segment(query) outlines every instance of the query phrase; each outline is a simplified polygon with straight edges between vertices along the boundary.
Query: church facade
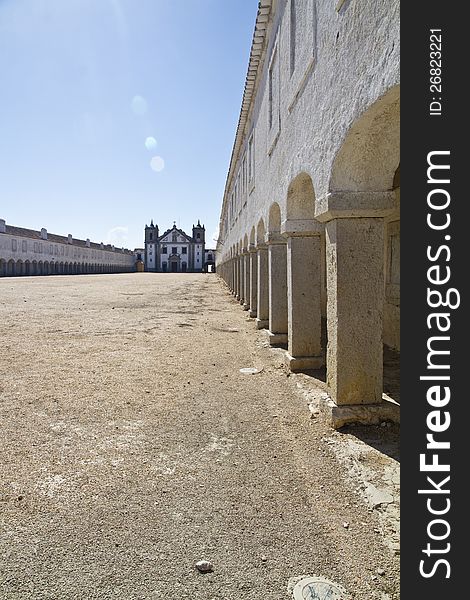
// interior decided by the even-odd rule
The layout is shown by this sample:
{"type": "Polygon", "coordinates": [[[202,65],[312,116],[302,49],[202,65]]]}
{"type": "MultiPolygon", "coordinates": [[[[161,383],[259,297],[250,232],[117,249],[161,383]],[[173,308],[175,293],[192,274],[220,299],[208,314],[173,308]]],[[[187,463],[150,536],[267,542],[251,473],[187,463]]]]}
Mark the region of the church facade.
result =
{"type": "Polygon", "coordinates": [[[145,248],[144,255],[145,271],[152,272],[171,272],[175,273],[188,272],[203,272],[207,270],[208,256],[215,257],[215,250],[205,250],[205,228],[198,219],[197,225],[192,227],[192,237],[177,227],[175,222],[172,228],[159,235],[158,225],[154,225],[152,220],[150,224],[145,226],[145,248]]]}

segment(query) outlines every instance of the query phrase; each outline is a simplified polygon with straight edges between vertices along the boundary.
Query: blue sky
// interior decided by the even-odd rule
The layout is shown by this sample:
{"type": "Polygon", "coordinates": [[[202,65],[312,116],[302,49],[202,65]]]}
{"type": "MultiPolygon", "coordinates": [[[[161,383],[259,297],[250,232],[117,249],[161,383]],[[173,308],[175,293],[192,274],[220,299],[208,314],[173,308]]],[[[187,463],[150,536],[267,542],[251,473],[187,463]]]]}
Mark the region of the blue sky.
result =
{"type": "Polygon", "coordinates": [[[239,114],[258,0],[0,0],[0,215],[8,224],[51,231],[132,248],[143,246],[143,226],[153,218],[162,232],[176,221],[187,233],[198,218],[206,225],[206,247],[216,247],[212,239],[217,228],[222,197],[239,114]]]}

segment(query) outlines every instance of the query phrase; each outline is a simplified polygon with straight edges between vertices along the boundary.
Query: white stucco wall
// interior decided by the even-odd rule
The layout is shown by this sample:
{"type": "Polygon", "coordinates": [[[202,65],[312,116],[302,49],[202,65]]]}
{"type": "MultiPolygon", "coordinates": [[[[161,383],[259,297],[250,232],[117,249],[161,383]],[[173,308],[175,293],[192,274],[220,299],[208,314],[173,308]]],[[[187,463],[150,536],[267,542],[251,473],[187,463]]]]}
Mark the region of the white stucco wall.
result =
{"type": "Polygon", "coordinates": [[[135,264],[135,257],[132,252],[119,249],[111,250],[80,246],[76,244],[62,243],[48,239],[27,238],[23,236],[0,232],[0,258],[7,263],[11,260],[33,263],[35,261],[58,263],[75,263],[95,265],[112,265],[116,267],[133,268],[135,264]]]}
{"type": "MultiPolygon", "coordinates": [[[[262,62],[261,75],[243,134],[244,138],[238,160],[234,161],[227,182],[220,222],[220,236],[217,248],[218,263],[222,263],[229,258],[230,249],[251,233],[261,218],[267,225],[270,205],[277,201],[281,210],[281,220],[286,219],[286,203],[289,184],[300,173],[305,172],[312,178],[316,199],[326,196],[332,188],[332,166],[351,126],[370,107],[385,94],[390,94],[389,102],[396,107],[398,102],[399,60],[399,2],[395,0],[367,0],[344,3],[340,11],[335,10],[338,3],[328,0],[278,0],[268,25],[268,40],[262,62]],[[295,70],[291,70],[291,4],[296,3],[297,42],[295,70]],[[245,172],[250,162],[248,147],[254,139],[254,176],[251,182],[245,172]],[[229,211],[232,194],[237,196],[236,208],[229,211]],[[270,101],[269,80],[274,82],[272,89],[275,99],[270,101]],[[271,102],[275,114],[269,117],[271,102]]],[[[397,139],[392,139],[391,146],[396,145],[397,139]]],[[[364,170],[364,177],[373,177],[364,170]]]]}

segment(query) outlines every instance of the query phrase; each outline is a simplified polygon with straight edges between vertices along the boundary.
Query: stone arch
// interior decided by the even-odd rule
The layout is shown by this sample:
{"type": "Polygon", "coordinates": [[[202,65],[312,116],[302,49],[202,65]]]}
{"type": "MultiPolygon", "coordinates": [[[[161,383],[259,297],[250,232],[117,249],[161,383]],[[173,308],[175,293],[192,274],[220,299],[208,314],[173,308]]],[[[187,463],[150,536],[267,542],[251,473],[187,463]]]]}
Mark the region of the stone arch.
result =
{"type": "Polygon", "coordinates": [[[246,251],[248,247],[248,239],[249,239],[247,234],[246,233],[243,239],[243,249],[246,251]]]}
{"type": "Polygon", "coordinates": [[[24,274],[27,276],[31,275],[31,264],[29,260],[26,260],[24,264],[24,274]]]}
{"type": "Polygon", "coordinates": [[[16,265],[14,260],[12,259],[11,258],[8,262],[7,267],[7,275],[10,276],[15,276],[16,274],[16,265]]]}
{"type": "Polygon", "coordinates": [[[287,285],[287,246],[286,241],[281,235],[281,210],[279,204],[274,202],[269,209],[268,222],[268,235],[266,236],[268,244],[268,261],[269,329],[269,340],[272,345],[286,345],[288,338],[288,308],[287,285]]]}
{"type": "Polygon", "coordinates": [[[324,365],[323,351],[326,346],[326,271],[324,226],[315,219],[315,210],[316,198],[313,182],[309,174],[302,170],[289,184],[286,199],[286,219],[282,224],[281,230],[287,241],[288,319],[288,363],[291,370],[318,369],[324,365]]]}
{"type": "Polygon", "coordinates": [[[314,219],[315,209],[315,193],[313,183],[311,177],[305,172],[300,172],[290,184],[288,188],[286,204],[286,218],[289,220],[309,220],[314,219]]]}
{"type": "Polygon", "coordinates": [[[249,242],[251,246],[255,245],[256,241],[256,231],[254,226],[253,226],[250,232],[249,242]]]}
{"type": "Polygon", "coordinates": [[[333,399],[338,405],[381,404],[383,389],[383,350],[386,328],[399,328],[399,312],[389,309],[387,326],[387,258],[394,249],[399,254],[399,216],[397,208],[397,169],[399,165],[400,86],[394,86],[368,106],[349,127],[333,162],[328,187],[329,194],[321,199],[321,206],[316,208],[318,217],[326,222],[328,295],[327,307],[328,325],[327,382],[333,399]],[[395,230],[388,227],[393,220],[395,230]]]}
{"type": "Polygon", "coordinates": [[[44,261],[43,266],[43,273],[44,275],[48,275],[50,274],[49,265],[49,261],[44,261]]]}
{"type": "Polygon", "coordinates": [[[6,276],[7,272],[7,264],[5,260],[1,258],[0,259],[0,276],[6,276]]]}
{"type": "Polygon", "coordinates": [[[33,260],[31,266],[31,274],[34,275],[38,275],[38,265],[36,260],[33,260]]]}
{"type": "Polygon", "coordinates": [[[333,163],[329,185],[329,191],[372,191],[391,190],[393,186],[393,180],[399,161],[400,112],[399,113],[400,87],[397,85],[389,90],[365,110],[359,118],[355,120],[347,132],[333,163]]]}
{"type": "Polygon", "coordinates": [[[268,224],[268,233],[279,233],[281,228],[281,211],[278,203],[274,202],[271,206],[269,211],[268,224]]]}
{"type": "Polygon", "coordinates": [[[24,275],[24,264],[22,260],[17,260],[16,265],[16,274],[17,276],[21,276],[24,275]]]}

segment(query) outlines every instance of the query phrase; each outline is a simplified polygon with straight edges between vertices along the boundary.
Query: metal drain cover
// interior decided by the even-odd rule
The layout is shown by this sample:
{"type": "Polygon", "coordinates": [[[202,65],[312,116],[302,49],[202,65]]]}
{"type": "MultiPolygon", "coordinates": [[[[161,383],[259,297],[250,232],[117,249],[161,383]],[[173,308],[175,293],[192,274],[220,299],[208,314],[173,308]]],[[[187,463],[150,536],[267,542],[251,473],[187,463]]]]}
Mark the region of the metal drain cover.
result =
{"type": "Polygon", "coordinates": [[[294,600],[349,600],[349,597],[346,592],[341,586],[321,577],[306,577],[297,582],[293,589],[293,596],[294,600]]]}

